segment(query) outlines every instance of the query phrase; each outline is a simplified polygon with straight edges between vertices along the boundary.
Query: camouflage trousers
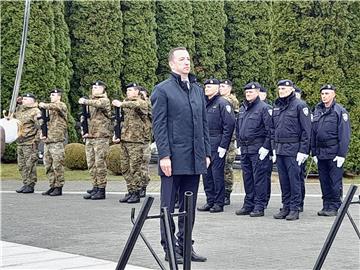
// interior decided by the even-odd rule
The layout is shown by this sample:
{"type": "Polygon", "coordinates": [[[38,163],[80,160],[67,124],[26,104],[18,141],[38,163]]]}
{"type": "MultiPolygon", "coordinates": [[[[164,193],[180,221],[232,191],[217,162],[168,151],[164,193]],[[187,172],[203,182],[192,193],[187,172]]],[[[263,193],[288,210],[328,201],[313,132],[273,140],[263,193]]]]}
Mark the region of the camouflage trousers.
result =
{"type": "Polygon", "coordinates": [[[234,141],[231,141],[228,151],[226,155],[226,158],[224,172],[225,190],[225,194],[231,194],[233,186],[234,181],[233,168],[233,164],[235,160],[236,154],[236,149],[234,143],[234,141]]]}
{"type": "Polygon", "coordinates": [[[150,143],[145,143],[143,153],[143,160],[142,167],[141,169],[144,177],[142,180],[141,186],[146,188],[150,181],[149,172],[149,165],[151,157],[151,148],[150,143]]]}
{"type": "Polygon", "coordinates": [[[44,163],[46,174],[49,180],[49,184],[51,188],[58,187],[62,187],[65,181],[64,176],[64,161],[65,157],[64,148],[64,142],[57,142],[55,143],[44,143],[44,163]]]}
{"type": "Polygon", "coordinates": [[[93,187],[105,188],[107,183],[107,168],[106,159],[109,149],[109,138],[95,138],[93,139],[86,139],[85,147],[87,164],[90,175],[92,179],[92,183],[93,187]]]}
{"type": "Polygon", "coordinates": [[[36,165],[38,160],[38,153],[37,144],[35,143],[31,145],[18,145],[17,148],[17,159],[19,172],[20,172],[23,183],[25,185],[35,186],[37,179],[36,165]]]}
{"type": "Polygon", "coordinates": [[[143,172],[144,154],[144,143],[121,142],[121,171],[127,185],[128,192],[134,192],[139,191],[142,187],[144,176],[143,172]]]}

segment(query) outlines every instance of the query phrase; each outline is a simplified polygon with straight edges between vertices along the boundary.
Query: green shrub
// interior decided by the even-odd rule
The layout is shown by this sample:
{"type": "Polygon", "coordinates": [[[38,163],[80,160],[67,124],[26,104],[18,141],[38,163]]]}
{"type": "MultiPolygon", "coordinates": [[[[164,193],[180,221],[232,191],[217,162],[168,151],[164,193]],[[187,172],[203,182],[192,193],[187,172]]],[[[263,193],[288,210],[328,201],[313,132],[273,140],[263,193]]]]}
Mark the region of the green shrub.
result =
{"type": "Polygon", "coordinates": [[[65,166],[70,169],[73,170],[77,169],[82,170],[86,170],[87,168],[86,158],[85,149],[85,145],[78,143],[70,143],[65,146],[65,166]]]}
{"type": "Polygon", "coordinates": [[[115,144],[110,146],[109,151],[107,157],[107,167],[113,174],[117,175],[121,175],[120,160],[120,146],[119,144],[115,144]]]}
{"type": "Polygon", "coordinates": [[[1,159],[2,162],[7,163],[16,163],[17,161],[17,144],[15,141],[14,143],[8,144],[5,145],[5,151],[3,157],[1,159]]]}

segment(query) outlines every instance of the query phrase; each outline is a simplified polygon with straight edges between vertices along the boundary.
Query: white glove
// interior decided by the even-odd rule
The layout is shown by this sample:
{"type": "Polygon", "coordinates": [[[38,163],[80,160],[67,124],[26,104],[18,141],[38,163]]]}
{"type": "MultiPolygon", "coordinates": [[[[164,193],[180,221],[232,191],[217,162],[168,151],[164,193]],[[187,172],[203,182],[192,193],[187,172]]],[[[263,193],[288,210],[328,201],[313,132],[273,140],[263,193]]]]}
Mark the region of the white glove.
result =
{"type": "Polygon", "coordinates": [[[240,147],[236,149],[236,153],[237,155],[241,155],[241,147],[240,147]]]}
{"type": "Polygon", "coordinates": [[[224,157],[226,153],[226,149],[222,148],[223,147],[218,147],[217,153],[218,152],[219,153],[219,157],[222,158],[224,157]]]}
{"type": "Polygon", "coordinates": [[[343,157],[337,156],[333,159],[334,163],[336,160],[337,164],[337,167],[340,168],[341,168],[344,162],[345,162],[345,158],[343,157]]]}
{"type": "Polygon", "coordinates": [[[318,159],[315,155],[313,158],[313,160],[317,166],[318,163],[318,159]]]}
{"type": "Polygon", "coordinates": [[[269,150],[263,147],[261,147],[258,152],[259,154],[259,158],[260,160],[264,160],[267,155],[268,155],[269,151],[269,150]]]}
{"type": "Polygon", "coordinates": [[[276,163],[276,157],[277,159],[276,155],[276,151],[274,150],[273,150],[273,154],[272,159],[273,163],[276,163]]]}
{"type": "Polygon", "coordinates": [[[305,162],[308,157],[308,155],[300,152],[298,152],[296,157],[296,161],[297,161],[299,166],[303,163],[305,162]]]}

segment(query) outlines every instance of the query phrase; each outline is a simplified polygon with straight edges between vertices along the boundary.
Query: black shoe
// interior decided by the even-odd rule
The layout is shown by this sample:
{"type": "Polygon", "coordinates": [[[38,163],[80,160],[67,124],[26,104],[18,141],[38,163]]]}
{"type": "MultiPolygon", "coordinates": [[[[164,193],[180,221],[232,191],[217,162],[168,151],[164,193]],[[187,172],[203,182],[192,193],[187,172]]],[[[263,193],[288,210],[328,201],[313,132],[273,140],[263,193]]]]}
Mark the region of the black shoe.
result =
{"type": "Polygon", "coordinates": [[[25,184],[24,186],[23,186],[15,191],[18,193],[21,193],[25,190],[26,186],[25,184]]]}
{"type": "Polygon", "coordinates": [[[91,197],[97,193],[98,189],[98,187],[94,187],[92,192],[89,194],[84,195],[83,198],[86,199],[91,199],[91,197]]]}
{"type": "Polygon", "coordinates": [[[290,210],[288,209],[281,208],[279,212],[273,216],[276,219],[285,219],[288,214],[289,214],[290,210]]]}
{"type": "Polygon", "coordinates": [[[127,201],[127,203],[131,203],[130,204],[134,203],[138,203],[140,202],[140,198],[139,191],[132,193],[132,195],[127,201]]]}
{"type": "MultiPolygon", "coordinates": [[[[193,248],[192,247],[191,257],[191,261],[198,262],[203,262],[207,261],[207,258],[203,256],[199,255],[195,252],[193,248]]],[[[182,258],[183,256],[183,249],[181,247],[177,246],[176,249],[176,253],[178,253],[182,258]]]]}
{"type": "MultiPolygon", "coordinates": [[[[90,194],[94,191],[94,189],[97,189],[97,187],[93,187],[93,188],[86,191],[89,195],[90,194]]],[[[95,192],[96,192],[97,191],[95,191],[95,192]]]]}
{"type": "MultiPolygon", "coordinates": [[[[175,258],[176,264],[183,264],[183,259],[181,255],[175,252],[175,258]]],[[[165,261],[169,261],[169,258],[167,253],[165,253],[165,261]]]]}
{"type": "Polygon", "coordinates": [[[54,189],[52,186],[51,188],[46,191],[42,192],[42,195],[48,195],[55,190],[54,189]]]}
{"type": "Polygon", "coordinates": [[[288,215],[286,216],[286,220],[291,221],[299,219],[299,211],[293,210],[294,211],[290,211],[288,215]]]}
{"type": "Polygon", "coordinates": [[[230,200],[230,194],[227,198],[227,196],[225,196],[224,201],[224,205],[230,205],[231,201],[230,200]]]}
{"type": "Polygon", "coordinates": [[[123,198],[119,199],[120,204],[121,203],[125,203],[131,198],[132,194],[132,192],[130,192],[126,194],[125,195],[123,198]]]}
{"type": "Polygon", "coordinates": [[[254,210],[256,211],[252,211],[250,214],[250,217],[259,217],[264,216],[264,211],[258,210],[254,210]]]}
{"type": "Polygon", "coordinates": [[[23,190],[22,193],[34,193],[34,187],[32,186],[27,185],[23,190]]]}
{"type": "Polygon", "coordinates": [[[304,209],[303,206],[300,206],[299,208],[299,212],[303,212],[304,209]]]}
{"type": "Polygon", "coordinates": [[[142,198],[146,197],[146,187],[142,187],[139,194],[140,198],[142,198]]]}
{"type": "Polygon", "coordinates": [[[210,211],[210,209],[214,206],[212,205],[211,205],[207,203],[206,204],[200,207],[197,207],[197,210],[200,211],[210,211]]]}
{"type": "Polygon", "coordinates": [[[337,210],[327,210],[323,212],[323,216],[332,217],[333,216],[337,216],[337,210]]]}
{"type": "Polygon", "coordinates": [[[62,187],[58,187],[54,188],[54,190],[48,195],[53,196],[61,196],[62,194],[62,187]]]}
{"type": "Polygon", "coordinates": [[[210,208],[210,213],[217,213],[222,212],[224,211],[222,206],[215,204],[214,203],[213,207],[210,208]]]}
{"type": "Polygon", "coordinates": [[[105,192],[105,188],[98,188],[97,192],[93,195],[91,196],[91,200],[101,200],[106,198],[105,192]]]}
{"type": "Polygon", "coordinates": [[[251,210],[249,210],[243,207],[244,208],[242,208],[238,210],[236,210],[235,214],[238,215],[249,215],[251,212],[251,210]]]}

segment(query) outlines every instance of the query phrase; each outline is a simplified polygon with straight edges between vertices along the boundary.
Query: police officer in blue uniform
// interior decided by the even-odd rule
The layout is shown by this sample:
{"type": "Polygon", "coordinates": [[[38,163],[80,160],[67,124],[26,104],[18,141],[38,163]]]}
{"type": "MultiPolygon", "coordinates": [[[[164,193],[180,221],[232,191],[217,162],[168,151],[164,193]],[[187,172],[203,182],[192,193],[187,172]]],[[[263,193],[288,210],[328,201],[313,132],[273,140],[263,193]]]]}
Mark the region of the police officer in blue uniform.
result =
{"type": "Polygon", "coordinates": [[[323,207],[318,213],[319,216],[336,216],[341,203],[342,189],[343,164],[349,147],[351,132],[349,116],[348,112],[339,104],[335,100],[335,95],[336,88],[330,84],[326,84],[320,88],[322,102],[318,103],[315,108],[313,113],[312,134],[311,150],[315,163],[317,163],[322,193],[323,207]]]}
{"type": "Polygon", "coordinates": [[[310,147],[311,125],[311,121],[309,109],[305,102],[295,97],[294,88],[294,83],[290,80],[279,80],[278,85],[279,98],[276,99],[273,110],[273,123],[274,127],[272,137],[273,162],[277,162],[277,166],[282,194],[282,202],[283,206],[278,213],[274,215],[274,219],[279,219],[294,220],[299,219],[299,213],[301,202],[301,180],[300,178],[301,164],[305,162],[308,157],[310,147]]]}
{"type": "MultiPolygon", "coordinates": [[[[300,176],[301,182],[301,197],[300,212],[303,212],[304,203],[305,195],[305,187],[306,169],[306,162],[304,162],[301,166],[300,176]]],[[[302,89],[295,85],[294,84],[295,97],[301,100],[302,94],[302,89]]]]}
{"type": "Polygon", "coordinates": [[[272,111],[271,107],[259,98],[260,84],[256,82],[250,82],[244,86],[245,99],[240,108],[236,125],[236,129],[237,145],[240,149],[241,155],[241,166],[243,174],[244,189],[246,194],[242,208],[236,211],[236,215],[250,215],[252,217],[257,217],[264,216],[264,209],[266,208],[268,189],[267,176],[269,155],[271,144],[271,133],[272,123],[271,119],[272,111]]]}
{"type": "MultiPolygon", "coordinates": [[[[267,181],[266,179],[267,185],[267,197],[266,208],[271,198],[271,178],[273,166],[272,157],[272,151],[270,151],[269,156],[270,157],[266,157],[268,165],[268,169],[267,169],[266,173],[267,181]]],[[[259,96],[260,100],[266,102],[270,107],[271,110],[272,108],[270,101],[267,98],[267,89],[262,85],[260,85],[260,89],[259,96]]]]}
{"type": "Polygon", "coordinates": [[[235,123],[235,117],[230,103],[219,94],[220,81],[216,79],[205,80],[204,87],[207,103],[206,107],[207,111],[208,124],[211,149],[211,163],[207,170],[207,174],[203,175],[204,187],[208,203],[198,208],[199,211],[209,211],[212,213],[223,212],[225,194],[224,169],[226,157],[225,158],[226,152],[229,146],[234,129],[235,123]]]}

